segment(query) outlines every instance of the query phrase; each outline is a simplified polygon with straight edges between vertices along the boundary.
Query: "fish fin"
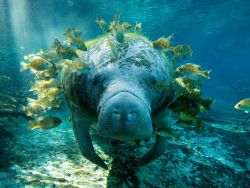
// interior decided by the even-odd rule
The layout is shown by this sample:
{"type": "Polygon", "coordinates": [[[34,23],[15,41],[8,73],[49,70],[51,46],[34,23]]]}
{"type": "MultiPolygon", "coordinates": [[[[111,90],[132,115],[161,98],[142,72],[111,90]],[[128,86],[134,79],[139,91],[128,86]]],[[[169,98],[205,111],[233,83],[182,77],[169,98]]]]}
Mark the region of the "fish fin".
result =
{"type": "MultiPolygon", "coordinates": [[[[46,94],[44,93],[39,93],[39,97],[37,98],[42,99],[46,97],[46,94]]],[[[42,105],[41,104],[41,106],[42,106],[42,105]]]]}
{"type": "Polygon", "coordinates": [[[69,122],[72,122],[72,116],[69,116],[68,119],[69,122]]]}
{"type": "Polygon", "coordinates": [[[81,50],[78,49],[75,51],[78,56],[78,57],[83,58],[85,54],[85,52],[81,50]]]}
{"type": "Polygon", "coordinates": [[[36,103],[36,100],[28,97],[27,99],[28,103],[36,103]]]}
{"type": "Polygon", "coordinates": [[[29,124],[29,130],[31,131],[38,128],[42,128],[42,126],[38,124],[29,124]]]}
{"type": "MultiPolygon", "coordinates": [[[[49,102],[52,102],[54,99],[54,97],[50,97],[48,98],[49,102]]],[[[44,93],[44,98],[46,96],[44,93]]]]}
{"type": "Polygon", "coordinates": [[[199,103],[203,106],[208,110],[210,110],[211,103],[212,105],[215,101],[216,100],[211,98],[209,99],[200,99],[199,103]]]}
{"type": "Polygon", "coordinates": [[[50,76],[48,73],[44,73],[44,77],[46,77],[46,78],[50,76]]]}
{"type": "Polygon", "coordinates": [[[21,112],[25,112],[27,116],[32,116],[33,114],[29,111],[26,109],[28,108],[23,105],[20,105],[20,110],[21,112]]]}
{"type": "Polygon", "coordinates": [[[26,107],[25,106],[21,104],[19,107],[20,111],[22,112],[26,112],[26,107]]]}
{"type": "Polygon", "coordinates": [[[38,71],[31,67],[30,68],[31,72],[33,73],[37,73],[38,71]]]}
{"type": "Polygon", "coordinates": [[[63,85],[61,84],[57,86],[57,88],[62,90],[63,89],[63,85]]]}
{"type": "Polygon", "coordinates": [[[20,72],[24,72],[28,67],[26,66],[29,65],[23,62],[19,63],[21,64],[20,72]]]}
{"type": "Polygon", "coordinates": [[[213,70],[211,69],[210,69],[206,71],[208,72],[206,73],[211,74],[209,73],[213,70]]]}
{"type": "Polygon", "coordinates": [[[35,86],[32,86],[29,90],[29,91],[33,91],[37,90],[35,86]]]}
{"type": "Polygon", "coordinates": [[[33,114],[29,111],[27,111],[26,114],[28,116],[32,116],[33,114]]]}
{"type": "Polygon", "coordinates": [[[56,105],[57,110],[58,109],[61,109],[61,105],[56,105]]]}
{"type": "Polygon", "coordinates": [[[209,75],[212,70],[213,69],[208,69],[210,70],[205,70],[204,73],[207,78],[210,79],[209,75]]]}

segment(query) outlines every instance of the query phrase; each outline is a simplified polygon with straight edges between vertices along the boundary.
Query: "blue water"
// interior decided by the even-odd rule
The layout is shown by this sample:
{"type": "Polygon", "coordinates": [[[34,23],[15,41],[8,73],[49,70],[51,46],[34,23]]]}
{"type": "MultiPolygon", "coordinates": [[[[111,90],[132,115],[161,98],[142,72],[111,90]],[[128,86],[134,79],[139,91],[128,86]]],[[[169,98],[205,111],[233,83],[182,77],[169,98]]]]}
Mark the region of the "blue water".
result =
{"type": "Polygon", "coordinates": [[[143,34],[150,37],[153,40],[163,36],[167,36],[173,33],[175,37],[174,43],[179,44],[187,44],[191,45],[193,52],[193,57],[189,60],[205,67],[214,69],[211,75],[213,81],[207,82],[206,91],[205,93],[228,103],[234,103],[243,98],[248,97],[250,92],[249,85],[250,63],[249,65],[250,53],[250,28],[249,24],[250,16],[250,3],[246,0],[216,1],[140,1],[118,1],[106,0],[94,1],[79,0],[67,1],[55,0],[44,2],[45,1],[11,0],[1,0],[0,7],[0,40],[1,44],[0,49],[0,73],[10,75],[19,75],[13,77],[13,81],[8,83],[11,85],[22,85],[24,76],[19,74],[19,62],[24,55],[30,53],[35,52],[42,48],[49,48],[54,38],[58,38],[62,37],[61,33],[68,27],[77,27],[84,32],[84,39],[90,39],[102,33],[94,20],[97,18],[111,19],[116,9],[120,10],[123,19],[131,23],[142,22],[143,34]],[[217,86],[222,85],[226,87],[224,91],[217,86]]]}
{"type": "Polygon", "coordinates": [[[20,62],[24,55],[37,52],[41,49],[49,49],[54,39],[54,38],[63,39],[62,33],[69,27],[75,27],[83,31],[83,38],[86,40],[91,39],[103,33],[95,22],[96,18],[102,18],[106,20],[112,20],[115,10],[119,9],[122,20],[134,24],[137,22],[142,22],[142,34],[150,38],[152,41],[162,36],[168,36],[173,33],[175,37],[173,41],[176,44],[186,44],[190,45],[193,51],[193,55],[183,61],[200,64],[204,69],[212,68],[211,79],[205,81],[203,88],[203,93],[205,97],[211,97],[216,99],[215,107],[224,106],[227,110],[235,112],[233,105],[240,100],[246,98],[250,97],[250,0],[215,0],[207,1],[179,0],[175,1],[131,0],[58,0],[50,0],[46,1],[40,0],[33,1],[29,0],[0,0],[0,75],[10,76],[12,80],[0,81],[0,92],[8,91],[11,88],[28,88],[32,76],[28,73],[24,74],[20,74],[20,62]]]}

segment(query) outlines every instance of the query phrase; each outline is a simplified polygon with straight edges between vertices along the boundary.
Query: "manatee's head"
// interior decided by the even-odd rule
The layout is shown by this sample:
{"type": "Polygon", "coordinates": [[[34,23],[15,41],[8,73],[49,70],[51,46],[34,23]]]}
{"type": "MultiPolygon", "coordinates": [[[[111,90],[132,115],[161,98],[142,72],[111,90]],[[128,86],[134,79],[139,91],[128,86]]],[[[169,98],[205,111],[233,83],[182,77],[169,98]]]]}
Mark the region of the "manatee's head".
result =
{"type": "Polygon", "coordinates": [[[154,104],[159,104],[159,101],[164,98],[164,92],[155,90],[150,87],[151,86],[150,82],[155,82],[156,77],[152,79],[152,74],[146,74],[143,70],[139,76],[138,74],[132,75],[128,75],[118,76],[114,73],[112,77],[111,74],[107,74],[108,76],[104,89],[99,101],[97,109],[98,113],[98,122],[95,128],[98,135],[115,139],[120,140],[130,140],[145,139],[151,137],[153,132],[153,126],[151,118],[151,112],[154,104]]]}

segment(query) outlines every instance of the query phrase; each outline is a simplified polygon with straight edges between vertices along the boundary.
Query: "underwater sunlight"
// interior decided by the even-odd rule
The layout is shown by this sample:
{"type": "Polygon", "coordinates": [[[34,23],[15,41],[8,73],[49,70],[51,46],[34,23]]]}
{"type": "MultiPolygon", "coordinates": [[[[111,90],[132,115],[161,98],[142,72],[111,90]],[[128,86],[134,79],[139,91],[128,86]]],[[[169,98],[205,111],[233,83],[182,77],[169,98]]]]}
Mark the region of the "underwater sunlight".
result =
{"type": "Polygon", "coordinates": [[[218,1],[166,1],[138,0],[132,1],[118,0],[53,0],[49,1],[7,0],[0,0],[0,90],[0,187],[66,187],[149,188],[154,187],[165,188],[218,187],[247,188],[250,184],[250,63],[250,27],[248,23],[250,18],[250,2],[246,0],[218,1]]]}

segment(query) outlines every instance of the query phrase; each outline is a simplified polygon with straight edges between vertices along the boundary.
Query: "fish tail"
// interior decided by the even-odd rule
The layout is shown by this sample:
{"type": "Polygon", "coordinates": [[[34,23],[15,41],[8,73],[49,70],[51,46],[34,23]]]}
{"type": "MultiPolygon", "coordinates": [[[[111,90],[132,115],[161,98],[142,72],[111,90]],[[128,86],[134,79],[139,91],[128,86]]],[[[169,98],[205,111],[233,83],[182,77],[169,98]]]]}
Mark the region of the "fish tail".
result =
{"type": "Polygon", "coordinates": [[[38,102],[34,99],[28,97],[27,99],[28,103],[35,103],[38,102]]]}
{"type": "Polygon", "coordinates": [[[211,74],[209,73],[213,70],[211,69],[210,69],[206,71],[208,72],[206,73],[211,74]]]}
{"type": "Polygon", "coordinates": [[[32,116],[33,115],[32,112],[28,111],[28,108],[26,106],[22,105],[21,104],[19,108],[21,112],[23,112],[28,116],[32,116]]]}
{"type": "Polygon", "coordinates": [[[27,116],[32,116],[34,114],[32,112],[28,111],[26,113],[27,116]]]}
{"type": "Polygon", "coordinates": [[[19,108],[21,112],[26,112],[27,108],[23,105],[19,105],[21,106],[19,108]]]}
{"type": "Polygon", "coordinates": [[[32,73],[36,73],[38,71],[34,69],[35,68],[30,67],[30,69],[32,73]]]}
{"type": "Polygon", "coordinates": [[[35,86],[32,86],[29,90],[29,91],[33,91],[37,90],[35,86]]]}
{"type": "Polygon", "coordinates": [[[23,62],[19,63],[21,64],[20,72],[26,71],[25,70],[29,67],[26,65],[29,65],[23,62]]]}
{"type": "Polygon", "coordinates": [[[206,78],[210,79],[209,75],[212,70],[213,69],[211,69],[203,71],[204,74],[206,78]]]}
{"type": "MultiPolygon", "coordinates": [[[[46,94],[44,93],[39,93],[38,97],[39,99],[47,97],[46,96],[46,94]]],[[[45,91],[44,90],[44,92],[45,92],[45,91]]],[[[46,92],[47,92],[47,91],[46,90],[46,92]]]]}
{"type": "Polygon", "coordinates": [[[52,67],[56,69],[56,64],[50,61],[46,60],[52,67]]]}

